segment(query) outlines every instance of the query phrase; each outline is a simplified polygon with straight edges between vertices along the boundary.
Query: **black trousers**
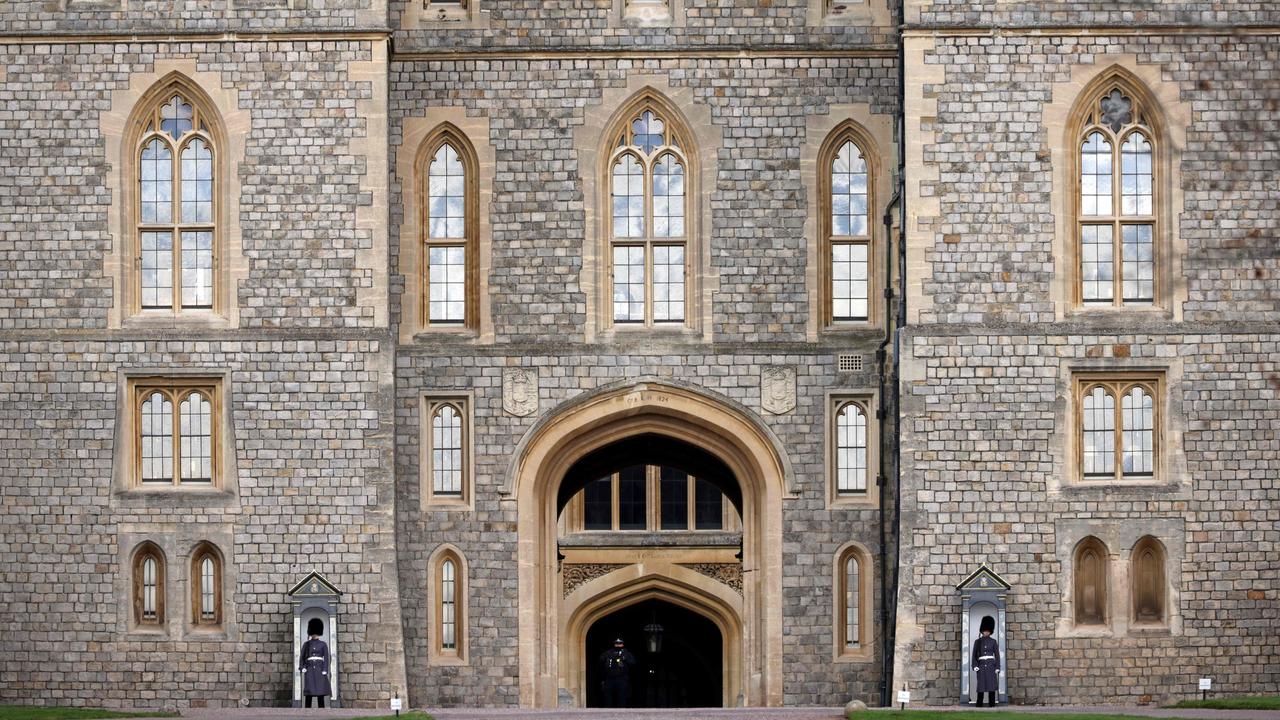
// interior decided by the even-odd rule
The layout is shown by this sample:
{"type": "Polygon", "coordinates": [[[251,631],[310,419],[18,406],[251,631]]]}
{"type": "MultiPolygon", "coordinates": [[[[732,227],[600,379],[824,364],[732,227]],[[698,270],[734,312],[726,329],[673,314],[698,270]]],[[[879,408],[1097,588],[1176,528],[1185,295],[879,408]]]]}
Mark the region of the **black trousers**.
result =
{"type": "Polygon", "coordinates": [[[989,696],[990,698],[988,705],[994,707],[996,703],[997,694],[994,690],[990,692],[977,692],[977,707],[984,707],[984,697],[989,696]]]}
{"type": "Polygon", "coordinates": [[[605,706],[611,708],[627,708],[629,699],[629,682],[627,677],[624,675],[607,677],[604,683],[604,698],[605,706]]]}
{"type": "Polygon", "coordinates": [[[318,708],[325,708],[325,696],[321,695],[305,695],[305,707],[309,709],[312,705],[312,699],[314,698],[318,700],[318,708]]]}

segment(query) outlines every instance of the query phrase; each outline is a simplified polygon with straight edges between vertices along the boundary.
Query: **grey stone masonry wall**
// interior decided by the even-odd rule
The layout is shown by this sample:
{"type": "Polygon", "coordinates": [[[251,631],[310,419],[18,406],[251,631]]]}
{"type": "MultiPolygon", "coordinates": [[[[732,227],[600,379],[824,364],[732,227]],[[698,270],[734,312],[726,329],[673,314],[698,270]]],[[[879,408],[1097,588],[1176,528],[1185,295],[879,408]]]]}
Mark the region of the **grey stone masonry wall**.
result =
{"type": "Polygon", "coordinates": [[[1231,27],[1251,24],[1266,25],[1280,22],[1280,9],[1267,0],[1230,0],[1215,2],[1183,0],[988,0],[977,2],[966,0],[906,0],[907,22],[961,27],[1008,26],[1104,27],[1126,25],[1166,25],[1231,27]]]}
{"type": "MultiPolygon", "coordinates": [[[[1195,695],[1198,677],[1212,677],[1217,693],[1275,693],[1280,687],[1280,555],[1277,420],[1280,416],[1280,383],[1273,357],[1280,345],[1280,289],[1274,228],[1280,220],[1274,169],[1280,138],[1273,110],[1280,104],[1275,37],[1187,32],[1136,36],[1101,28],[1060,35],[1004,33],[992,38],[908,30],[908,52],[924,59],[907,70],[909,95],[908,147],[919,147],[922,160],[907,176],[921,194],[906,242],[919,259],[907,305],[918,315],[905,340],[902,385],[902,526],[895,684],[909,683],[914,699],[933,704],[956,703],[961,683],[960,599],[954,585],[985,561],[1014,586],[1009,598],[1007,664],[1009,694],[1019,703],[1162,703],[1195,695]],[[1080,66],[1108,67],[1113,62],[1165,85],[1167,121],[1185,137],[1176,166],[1180,203],[1171,209],[1185,297],[1172,312],[1063,313],[1055,288],[1069,268],[1052,193],[1061,122],[1046,106],[1070,89],[1080,66]],[[1155,486],[1072,487],[1072,372],[1154,370],[1165,373],[1158,452],[1166,471],[1155,486]],[[1109,632],[1075,629],[1069,611],[1072,547],[1088,533],[1104,539],[1111,555],[1109,632]],[[1153,632],[1129,623],[1129,550],[1144,533],[1159,538],[1168,551],[1169,629],[1153,632]]],[[[1203,21],[1204,3],[1158,3],[1140,21],[1203,21]]],[[[1260,3],[1227,3],[1221,20],[1274,22],[1260,3]]],[[[957,3],[934,2],[924,22],[978,22],[990,19],[961,13],[957,3]]],[[[1065,23],[1126,22],[1124,14],[1091,13],[1092,2],[1065,23]]],[[[1052,23],[1056,4],[1045,3],[1027,19],[1052,23]]],[[[1025,4],[1001,4],[1000,12],[1018,12],[1025,4]]]]}
{"type": "Polygon", "coordinates": [[[387,14],[386,0],[10,0],[0,4],[0,35],[38,35],[218,32],[232,30],[259,32],[272,31],[378,29],[385,27],[387,14]]]}
{"type": "MultiPolygon", "coordinates": [[[[599,387],[630,378],[656,376],[729,398],[760,415],[780,440],[792,464],[800,496],[784,502],[783,586],[779,596],[783,606],[784,704],[789,705],[835,705],[855,697],[870,704],[879,702],[880,655],[861,663],[833,663],[832,562],[838,548],[851,539],[864,544],[878,564],[877,509],[828,509],[826,504],[824,406],[827,391],[875,388],[874,362],[867,362],[862,373],[837,373],[833,351],[812,346],[700,348],[665,344],[662,349],[601,352],[584,347],[551,354],[545,347],[516,355],[502,350],[440,355],[430,349],[401,347],[397,363],[397,478],[398,538],[408,676],[412,702],[429,705],[513,705],[518,703],[516,524],[514,506],[500,495],[517,442],[540,418],[554,413],[558,405],[599,387]],[[422,392],[474,392],[475,511],[421,511],[419,465],[420,431],[419,402],[422,392]],[[470,661],[464,666],[429,666],[426,583],[430,553],[443,543],[454,543],[466,557],[469,569],[470,661]],[[537,414],[517,419],[502,410],[502,370],[513,365],[536,370],[541,387],[537,414]],[[760,370],[769,365],[791,365],[797,369],[797,408],[777,417],[760,409],[760,370]]],[[[878,648],[883,629],[876,623],[872,636],[878,648]]],[[[879,611],[879,568],[874,602],[879,611]]]]}

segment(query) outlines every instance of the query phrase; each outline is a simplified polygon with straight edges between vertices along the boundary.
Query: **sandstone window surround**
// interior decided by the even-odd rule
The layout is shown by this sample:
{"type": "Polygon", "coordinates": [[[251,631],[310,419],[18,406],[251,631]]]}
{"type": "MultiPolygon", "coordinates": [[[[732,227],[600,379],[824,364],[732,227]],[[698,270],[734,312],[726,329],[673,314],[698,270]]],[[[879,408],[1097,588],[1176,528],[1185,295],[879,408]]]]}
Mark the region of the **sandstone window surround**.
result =
{"type": "Polygon", "coordinates": [[[109,327],[140,326],[235,327],[238,323],[237,282],[247,274],[247,263],[241,251],[238,165],[244,160],[245,137],[250,129],[249,111],[240,109],[234,89],[224,90],[217,74],[199,72],[193,60],[157,60],[153,71],[131,74],[128,86],[113,93],[111,109],[101,115],[101,131],[107,142],[107,186],[114,200],[108,208],[108,223],[114,239],[111,251],[104,259],[104,269],[116,282],[109,327]]]}
{"type": "Polygon", "coordinates": [[[166,574],[165,556],[162,550],[152,542],[146,541],[139,544],[134,552],[131,564],[132,588],[132,628],[138,631],[163,631],[165,626],[166,574]]]}
{"type": "Polygon", "coordinates": [[[1185,552],[1185,523],[1181,517],[1146,514],[1141,517],[1115,517],[1062,518],[1054,521],[1060,567],[1061,611],[1055,633],[1056,637],[1138,637],[1182,634],[1179,604],[1181,581],[1179,572],[1185,552]]]}
{"type": "Polygon", "coordinates": [[[874,508],[878,506],[879,489],[877,485],[879,450],[878,394],[872,390],[828,392],[826,417],[827,459],[827,504],[829,508],[874,508]]]}
{"type": "Polygon", "coordinates": [[[429,625],[431,632],[430,651],[428,661],[430,665],[464,665],[468,663],[467,600],[468,573],[466,561],[460,550],[454,546],[446,544],[438,547],[428,560],[429,573],[428,592],[429,625]]]}
{"type": "Polygon", "coordinates": [[[423,510],[469,510],[474,508],[473,485],[472,397],[470,393],[424,393],[419,401],[422,421],[421,440],[421,489],[423,510]]]}
{"type": "Polygon", "coordinates": [[[833,564],[834,632],[834,661],[839,662],[866,662],[872,660],[873,652],[872,632],[873,582],[873,563],[869,551],[859,543],[851,541],[842,546],[835,555],[833,564]]]}
{"type": "Polygon", "coordinates": [[[223,561],[221,552],[210,542],[205,541],[198,544],[191,556],[189,580],[191,595],[191,626],[201,629],[219,629],[222,624],[223,592],[223,561]]]}
{"type": "Polygon", "coordinates": [[[610,13],[610,26],[615,27],[644,28],[684,27],[685,23],[685,15],[684,0],[611,0],[610,13]]]}
{"type": "Polygon", "coordinates": [[[1053,196],[1056,231],[1054,240],[1055,274],[1053,289],[1057,317],[1101,321],[1144,314],[1179,320],[1187,289],[1181,262],[1186,251],[1177,220],[1182,204],[1180,157],[1192,111],[1180,99],[1180,86],[1163,80],[1158,66],[1140,64],[1131,56],[1115,56],[1107,66],[1073,66],[1071,81],[1054,86],[1053,101],[1044,107],[1054,173],[1053,196]]]}
{"type": "Polygon", "coordinates": [[[565,532],[606,531],[662,532],[667,531],[739,531],[741,527],[737,511],[714,484],[677,469],[655,465],[635,465],[590,482],[569,500],[563,513],[562,528],[565,532]]]}
{"type": "Polygon", "coordinates": [[[422,243],[422,294],[419,315],[426,330],[466,329],[474,331],[478,322],[478,244],[479,224],[478,161],[474,150],[464,134],[450,123],[443,123],[425,142],[419,157],[418,176],[427,180],[418,184],[423,193],[417,205],[421,213],[422,243]]]}
{"type": "Polygon", "coordinates": [[[1163,373],[1149,372],[1115,373],[1077,373],[1075,380],[1076,435],[1078,483],[1138,483],[1153,484],[1162,482],[1161,467],[1163,412],[1165,392],[1163,373]]]}
{"type": "Polygon", "coordinates": [[[219,378],[136,378],[131,383],[135,409],[134,437],[137,461],[135,479],[137,487],[171,486],[184,487],[217,487],[221,473],[219,448],[221,440],[218,420],[221,416],[221,391],[219,378]]]}
{"type": "Polygon", "coordinates": [[[895,25],[892,11],[887,0],[808,0],[806,20],[808,25],[814,28],[848,26],[860,26],[879,29],[886,33],[892,33],[895,25]]]}
{"type": "Polygon", "coordinates": [[[608,316],[614,327],[640,327],[685,326],[688,303],[688,250],[692,227],[689,198],[697,194],[696,172],[688,171],[690,140],[675,109],[667,107],[658,96],[640,97],[607,136],[613,139],[606,166],[604,184],[609,190],[609,201],[606,206],[609,247],[606,256],[612,309],[608,316]]]}
{"type": "Polygon", "coordinates": [[[399,24],[400,30],[431,29],[437,30],[460,29],[472,30],[489,28],[490,16],[489,0],[408,0],[404,5],[399,24]]]}

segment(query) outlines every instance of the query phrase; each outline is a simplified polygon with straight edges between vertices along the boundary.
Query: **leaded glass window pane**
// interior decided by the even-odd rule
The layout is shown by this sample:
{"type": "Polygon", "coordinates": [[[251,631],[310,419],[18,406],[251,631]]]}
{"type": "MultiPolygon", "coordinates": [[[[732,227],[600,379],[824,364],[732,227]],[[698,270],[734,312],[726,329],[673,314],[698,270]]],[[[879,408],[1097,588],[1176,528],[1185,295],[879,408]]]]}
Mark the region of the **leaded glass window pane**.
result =
{"type": "Polygon", "coordinates": [[[162,393],[157,392],[151,394],[143,403],[141,409],[141,433],[140,442],[142,483],[153,482],[173,483],[173,410],[171,401],[162,393]]]}
{"type": "Polygon", "coordinates": [[[1083,225],[1081,229],[1081,268],[1083,301],[1088,302],[1112,302],[1114,286],[1114,251],[1111,225],[1083,225]]]}
{"type": "Polygon", "coordinates": [[[193,119],[194,111],[193,106],[176,94],[167,104],[161,107],[161,130],[176,140],[193,129],[193,119]]]}
{"type": "Polygon", "coordinates": [[[200,589],[201,615],[202,619],[212,620],[216,617],[215,598],[215,581],[214,560],[207,556],[200,563],[200,589]]]}
{"type": "Polygon", "coordinates": [[[213,167],[211,149],[203,139],[195,138],[187,144],[182,153],[181,181],[182,185],[181,200],[181,222],[189,224],[194,223],[212,223],[213,167]]]}
{"type": "Polygon", "coordinates": [[[182,465],[181,482],[188,483],[212,483],[212,418],[211,403],[202,393],[194,392],[185,397],[180,404],[180,448],[182,465]]]}
{"type": "Polygon", "coordinates": [[[461,323],[465,321],[466,304],[465,269],[465,246],[433,246],[428,249],[429,320],[434,323],[461,323]]]}
{"type": "Polygon", "coordinates": [[[466,186],[465,168],[457,151],[450,143],[444,143],[437,151],[430,164],[428,183],[429,221],[428,236],[433,239],[462,239],[466,238],[465,221],[465,208],[466,186]]]}
{"type": "Polygon", "coordinates": [[[1154,297],[1154,252],[1153,229],[1150,224],[1131,225],[1127,224],[1122,226],[1123,298],[1126,303],[1140,304],[1153,302],[1154,297]]]}
{"type": "Polygon", "coordinates": [[[142,603],[142,614],[144,619],[151,620],[158,620],[158,564],[155,558],[148,556],[143,560],[142,567],[143,577],[142,588],[143,592],[142,603]]]}
{"type": "Polygon", "coordinates": [[[615,163],[612,174],[612,202],[613,236],[620,238],[639,238],[645,235],[645,219],[644,170],[637,158],[630,154],[626,154],[615,163]]]}
{"type": "Polygon", "coordinates": [[[865,492],[867,488],[867,419],[863,408],[855,403],[846,403],[838,411],[836,425],[836,460],[837,492],[841,494],[856,494],[865,492]]]}
{"type": "Polygon", "coordinates": [[[173,307],[173,233],[168,231],[161,232],[143,231],[141,235],[141,305],[145,308],[173,307]]]}
{"type": "Polygon", "coordinates": [[[639,323],[645,321],[645,248],[641,246],[615,246],[613,250],[613,291],[614,321],[621,323],[639,323]]]}
{"type": "Polygon", "coordinates": [[[868,319],[868,305],[869,269],[868,256],[869,246],[865,243],[836,243],[831,246],[832,260],[831,278],[832,312],[833,319],[838,321],[863,320],[868,319]]]}
{"type": "Polygon", "coordinates": [[[1122,397],[1122,424],[1123,475],[1128,476],[1148,476],[1153,473],[1154,457],[1154,413],[1152,397],[1141,387],[1134,387],[1122,397]]]}
{"type": "Polygon", "coordinates": [[[1122,213],[1127,216],[1151,216],[1153,211],[1152,145],[1141,132],[1132,132],[1122,145],[1122,213]]]}
{"type": "Polygon", "coordinates": [[[860,629],[859,625],[860,597],[860,567],[856,556],[850,554],[845,561],[843,584],[844,596],[844,626],[845,645],[849,648],[857,648],[860,643],[860,629]]]}
{"type": "Polygon", "coordinates": [[[860,237],[869,235],[868,208],[868,182],[867,165],[860,149],[852,142],[845,142],[834,158],[831,171],[831,190],[832,236],[860,237]]]}
{"type": "Polygon", "coordinates": [[[660,524],[662,530],[687,530],[689,526],[688,513],[688,491],[689,479],[686,473],[672,468],[662,467],[660,471],[660,524]]]}
{"type": "Polygon", "coordinates": [[[654,322],[678,322],[684,320],[685,280],[684,273],[685,263],[683,246],[679,245],[670,246],[660,245],[653,248],[654,257],[653,266],[654,322]]]}
{"type": "Polygon", "coordinates": [[[172,155],[168,145],[161,138],[155,138],[144,145],[140,156],[140,219],[143,224],[160,224],[172,222],[173,196],[173,168],[172,155]]]}
{"type": "Polygon", "coordinates": [[[697,477],[694,482],[695,494],[695,530],[718,530],[723,528],[723,494],[717,486],[706,480],[697,477]]]}
{"type": "Polygon", "coordinates": [[[612,477],[604,477],[587,483],[584,489],[584,530],[613,530],[612,507],[612,477]]]}
{"type": "Polygon", "coordinates": [[[651,153],[657,148],[664,144],[665,123],[650,111],[646,111],[632,123],[633,144],[643,149],[646,154],[651,153]]]}
{"type": "Polygon", "coordinates": [[[1081,213],[1086,216],[1108,216],[1112,214],[1112,180],[1113,176],[1112,163],[1112,144],[1100,133],[1096,132],[1089,135],[1081,149],[1081,213]]]}
{"type": "Polygon", "coordinates": [[[441,648],[445,650],[457,650],[457,587],[456,568],[453,560],[446,558],[441,565],[441,600],[440,604],[441,614],[441,648]]]}
{"type": "Polygon", "coordinates": [[[183,231],[182,236],[181,263],[182,304],[183,308],[211,307],[213,294],[213,233],[209,231],[183,231]]]}
{"type": "Polygon", "coordinates": [[[1112,394],[1102,387],[1094,387],[1083,398],[1083,469],[1085,476],[1110,476],[1114,474],[1115,462],[1115,400],[1112,394]]]}
{"type": "Polygon", "coordinates": [[[618,530],[646,530],[646,465],[626,467],[618,473],[618,530]]]}
{"type": "Polygon", "coordinates": [[[463,476],[462,419],[456,408],[451,405],[443,405],[436,410],[432,418],[432,473],[434,494],[460,496],[462,492],[462,482],[463,476]]]}
{"type": "Polygon", "coordinates": [[[684,167],[673,154],[667,153],[654,165],[653,178],[653,202],[654,236],[662,238],[676,238],[685,236],[684,211],[685,207],[684,188],[684,167]]]}

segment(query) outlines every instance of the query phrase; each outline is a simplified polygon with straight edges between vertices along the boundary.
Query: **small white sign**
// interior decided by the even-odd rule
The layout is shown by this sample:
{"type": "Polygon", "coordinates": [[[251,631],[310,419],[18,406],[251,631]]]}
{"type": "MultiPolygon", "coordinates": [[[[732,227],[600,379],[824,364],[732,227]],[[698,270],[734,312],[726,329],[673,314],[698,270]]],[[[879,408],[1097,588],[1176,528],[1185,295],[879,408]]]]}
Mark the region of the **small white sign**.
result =
{"type": "Polygon", "coordinates": [[[910,701],[910,692],[907,690],[900,690],[897,694],[897,702],[901,704],[908,704],[910,701]]]}
{"type": "Polygon", "coordinates": [[[402,709],[402,701],[399,697],[391,699],[390,704],[390,709],[394,711],[398,711],[402,709]]]}
{"type": "Polygon", "coordinates": [[[1204,691],[1211,690],[1212,686],[1212,682],[1211,678],[1199,678],[1199,690],[1204,691]]]}

